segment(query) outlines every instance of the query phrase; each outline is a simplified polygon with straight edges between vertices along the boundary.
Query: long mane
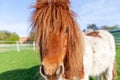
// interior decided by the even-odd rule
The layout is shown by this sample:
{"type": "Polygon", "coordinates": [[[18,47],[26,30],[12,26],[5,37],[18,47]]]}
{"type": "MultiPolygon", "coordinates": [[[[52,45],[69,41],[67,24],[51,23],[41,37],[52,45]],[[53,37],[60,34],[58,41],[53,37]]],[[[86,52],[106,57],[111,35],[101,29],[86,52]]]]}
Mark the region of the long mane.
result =
{"type": "Polygon", "coordinates": [[[32,26],[33,24],[32,30],[36,30],[36,41],[40,46],[39,45],[42,56],[45,51],[46,45],[49,40],[49,34],[52,33],[50,34],[60,31],[58,32],[60,32],[62,28],[68,27],[69,33],[68,46],[68,50],[65,59],[64,58],[65,75],[66,78],[72,78],[74,76],[78,76],[83,77],[84,73],[83,64],[83,57],[84,45],[82,32],[80,31],[77,23],[75,19],[75,15],[73,11],[70,10],[70,4],[69,0],[37,0],[37,3],[33,6],[35,9],[32,15],[32,26]],[[54,29],[54,32],[53,31],[54,29]]]}

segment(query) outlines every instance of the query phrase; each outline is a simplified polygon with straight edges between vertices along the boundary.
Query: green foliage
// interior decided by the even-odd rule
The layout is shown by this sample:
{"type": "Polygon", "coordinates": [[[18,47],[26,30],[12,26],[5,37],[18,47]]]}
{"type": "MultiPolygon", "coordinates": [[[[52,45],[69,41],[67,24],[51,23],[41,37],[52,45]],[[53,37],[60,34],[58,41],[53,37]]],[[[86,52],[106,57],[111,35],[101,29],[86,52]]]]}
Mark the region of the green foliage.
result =
{"type": "Polygon", "coordinates": [[[13,33],[6,39],[9,41],[15,41],[19,40],[19,36],[15,33],[13,33]]]}
{"type": "Polygon", "coordinates": [[[101,26],[99,27],[95,24],[88,24],[86,29],[83,30],[84,33],[87,29],[97,30],[101,29],[104,30],[108,30],[108,31],[120,29],[120,25],[106,26],[108,25],[101,26]]]}
{"type": "MultiPolygon", "coordinates": [[[[14,42],[19,40],[19,36],[15,33],[13,33],[15,32],[11,33],[7,31],[0,31],[0,41],[11,41],[11,42],[7,42],[7,43],[11,43],[12,42],[12,43],[16,43],[14,42]]],[[[3,43],[4,43],[6,42],[0,42],[0,44],[3,43]]]]}
{"type": "Polygon", "coordinates": [[[87,29],[89,29],[98,30],[99,28],[95,25],[97,24],[88,24],[87,29]]]}
{"type": "Polygon", "coordinates": [[[10,36],[11,33],[7,31],[0,31],[0,40],[4,40],[9,36],[10,36]]]}
{"type": "Polygon", "coordinates": [[[101,29],[111,31],[111,30],[115,30],[119,29],[119,26],[117,25],[112,26],[108,26],[104,25],[106,26],[101,27],[101,29]]]}

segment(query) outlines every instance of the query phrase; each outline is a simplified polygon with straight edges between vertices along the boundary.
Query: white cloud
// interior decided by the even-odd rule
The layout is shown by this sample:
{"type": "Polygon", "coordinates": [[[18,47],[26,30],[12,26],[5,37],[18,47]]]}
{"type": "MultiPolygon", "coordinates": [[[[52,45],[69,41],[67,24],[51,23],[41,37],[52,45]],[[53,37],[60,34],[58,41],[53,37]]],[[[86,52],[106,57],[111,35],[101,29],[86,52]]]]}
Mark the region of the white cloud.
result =
{"type": "Polygon", "coordinates": [[[107,0],[91,0],[91,2],[89,2],[85,1],[87,2],[83,4],[85,5],[79,6],[79,10],[78,14],[80,17],[79,21],[81,25],[81,26],[86,27],[87,24],[91,24],[94,23],[98,25],[113,25],[120,24],[120,7],[118,7],[117,3],[120,3],[120,1],[116,0],[117,1],[107,0]]]}

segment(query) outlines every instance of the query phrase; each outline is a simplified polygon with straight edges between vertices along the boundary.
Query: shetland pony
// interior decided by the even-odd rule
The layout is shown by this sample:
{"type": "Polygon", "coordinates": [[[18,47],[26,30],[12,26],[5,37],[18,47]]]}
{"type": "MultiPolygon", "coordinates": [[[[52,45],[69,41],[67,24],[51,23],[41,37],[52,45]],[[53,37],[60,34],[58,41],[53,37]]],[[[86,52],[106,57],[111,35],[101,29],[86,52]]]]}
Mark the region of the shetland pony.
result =
{"type": "Polygon", "coordinates": [[[74,12],[70,10],[70,4],[69,0],[37,0],[36,4],[33,6],[35,9],[32,15],[32,26],[33,24],[32,30],[36,31],[36,41],[39,45],[41,58],[40,72],[42,76],[45,80],[88,80],[88,77],[92,75],[99,75],[105,72],[105,76],[106,80],[111,80],[112,76],[111,74],[111,70],[113,70],[113,63],[115,55],[114,44],[113,36],[107,32],[105,31],[99,31],[99,36],[101,37],[95,37],[87,36],[80,30],[78,25],[75,19],[75,14],[74,12]]]}

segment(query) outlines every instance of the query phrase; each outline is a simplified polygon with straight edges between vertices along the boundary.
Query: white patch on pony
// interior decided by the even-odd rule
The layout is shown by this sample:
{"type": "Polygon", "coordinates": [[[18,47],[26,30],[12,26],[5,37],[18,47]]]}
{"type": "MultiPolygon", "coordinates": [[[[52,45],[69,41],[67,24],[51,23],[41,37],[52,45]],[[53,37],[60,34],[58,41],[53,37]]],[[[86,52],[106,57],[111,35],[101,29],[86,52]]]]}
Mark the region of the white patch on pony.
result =
{"type": "Polygon", "coordinates": [[[100,37],[98,37],[86,36],[86,35],[84,36],[85,40],[85,51],[83,60],[84,62],[84,70],[85,74],[83,79],[81,80],[89,80],[89,76],[96,76],[102,74],[100,73],[105,73],[105,76],[106,80],[112,80],[112,75],[113,65],[115,58],[115,44],[113,36],[108,32],[103,30],[98,30],[99,34],[100,37]]]}

